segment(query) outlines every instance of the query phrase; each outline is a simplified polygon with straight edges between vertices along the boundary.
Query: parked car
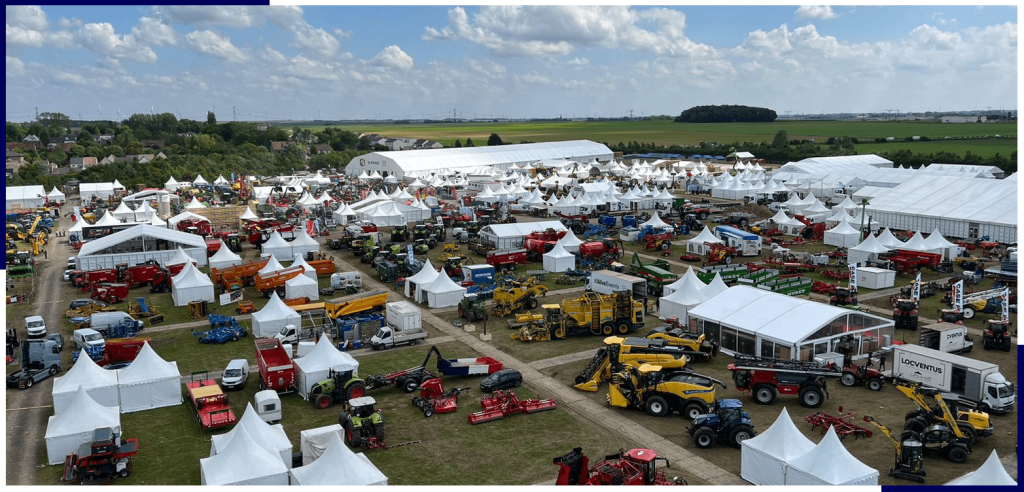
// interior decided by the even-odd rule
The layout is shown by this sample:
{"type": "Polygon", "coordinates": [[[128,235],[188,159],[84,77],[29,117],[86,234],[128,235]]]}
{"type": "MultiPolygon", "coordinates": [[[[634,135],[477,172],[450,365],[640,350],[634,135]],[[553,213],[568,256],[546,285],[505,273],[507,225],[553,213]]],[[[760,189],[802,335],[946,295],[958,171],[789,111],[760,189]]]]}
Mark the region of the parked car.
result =
{"type": "Polygon", "coordinates": [[[224,389],[239,389],[243,388],[247,380],[249,373],[249,362],[245,359],[234,359],[229,362],[222,375],[221,382],[224,389]]]}
{"type": "Polygon", "coordinates": [[[74,310],[87,305],[91,304],[95,304],[99,306],[107,306],[103,302],[88,298],[79,298],[71,301],[69,305],[69,310],[74,310]]]}
{"type": "Polygon", "coordinates": [[[498,390],[503,390],[515,388],[522,385],[522,375],[517,369],[503,369],[490,375],[480,383],[480,388],[482,393],[491,393],[498,390]]]}
{"type": "Polygon", "coordinates": [[[71,277],[71,276],[76,270],[72,269],[68,269],[63,272],[63,281],[68,282],[70,281],[71,277]]]}

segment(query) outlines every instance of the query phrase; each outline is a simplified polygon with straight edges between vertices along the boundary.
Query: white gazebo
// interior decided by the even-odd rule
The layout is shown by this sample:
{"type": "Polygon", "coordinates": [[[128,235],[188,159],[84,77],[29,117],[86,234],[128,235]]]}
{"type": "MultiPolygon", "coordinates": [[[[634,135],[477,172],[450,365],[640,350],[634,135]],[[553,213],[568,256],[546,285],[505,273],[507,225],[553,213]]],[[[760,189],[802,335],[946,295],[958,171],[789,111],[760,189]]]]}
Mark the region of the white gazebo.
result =
{"type": "Polygon", "coordinates": [[[575,255],[566,251],[562,244],[562,240],[559,240],[551,250],[543,255],[542,262],[544,270],[555,273],[562,272],[575,268],[575,255]]]}
{"type": "Polygon", "coordinates": [[[878,486],[879,472],[861,462],[844,447],[833,427],[830,426],[823,439],[814,448],[803,455],[788,461],[788,468],[785,474],[785,486],[798,485],[824,486],[845,485],[878,486]]]}
{"type": "Polygon", "coordinates": [[[849,225],[844,218],[837,226],[824,232],[824,237],[823,244],[830,245],[842,248],[847,248],[855,246],[860,242],[860,232],[849,225]]]}
{"type": "Polygon", "coordinates": [[[219,250],[212,256],[208,260],[210,268],[224,268],[241,264],[242,260],[240,256],[229,249],[223,242],[219,250]]]}
{"type": "Polygon", "coordinates": [[[84,389],[94,401],[104,406],[116,408],[119,404],[117,375],[115,371],[109,371],[99,367],[89,356],[81,356],[70,369],[63,376],[55,377],[53,383],[52,396],[54,409],[54,413],[59,415],[69,408],[80,389],[84,389]]]}
{"type": "Polygon", "coordinates": [[[300,328],[301,324],[301,317],[296,311],[282,301],[275,291],[271,294],[271,298],[263,308],[252,315],[252,332],[255,337],[272,337],[281,331],[281,329],[290,324],[300,328]]]}
{"type": "Polygon", "coordinates": [[[436,280],[440,274],[435,270],[428,257],[424,263],[420,270],[415,274],[406,278],[404,289],[405,296],[408,297],[412,296],[415,302],[421,302],[425,300],[425,295],[423,288],[436,280]]]}
{"type": "Polygon", "coordinates": [[[324,333],[310,352],[304,356],[294,359],[296,377],[295,384],[298,393],[305,399],[313,399],[310,391],[315,384],[330,377],[330,371],[342,372],[353,371],[354,376],[358,374],[359,362],[350,355],[337,349],[333,344],[329,336],[324,333]]]}
{"type": "Polygon", "coordinates": [[[85,388],[79,387],[63,412],[49,417],[44,436],[47,453],[47,464],[52,465],[63,464],[67,456],[78,452],[79,446],[92,442],[95,429],[111,427],[116,434],[120,434],[120,416],[118,408],[105,406],[94,400],[87,392],[85,388]]]}
{"type": "Polygon", "coordinates": [[[185,268],[177,275],[171,279],[172,291],[172,300],[175,306],[185,306],[194,301],[201,301],[214,302],[215,298],[213,283],[210,278],[198,270],[191,262],[187,262],[185,268]]]}
{"type": "Polygon", "coordinates": [[[724,242],[714,235],[706,225],[705,225],[702,231],[696,236],[686,241],[687,252],[692,254],[701,255],[706,255],[710,249],[706,243],[722,244],[724,242]]]}
{"type": "Polygon", "coordinates": [[[118,370],[120,412],[127,413],[177,405],[183,402],[181,383],[181,376],[175,361],[165,361],[145,342],[135,360],[127,367],[118,370]]]}
{"type": "Polygon", "coordinates": [[[305,275],[298,275],[285,282],[285,299],[296,299],[304,297],[312,301],[319,300],[318,282],[309,278],[305,275]]]}
{"type": "Polygon", "coordinates": [[[789,461],[811,452],[816,445],[799,431],[785,407],[784,406],[777,419],[771,426],[755,437],[741,442],[741,478],[755,485],[782,486],[786,484],[786,476],[789,461]]]}
{"type": "Polygon", "coordinates": [[[467,289],[457,284],[453,281],[445,273],[439,273],[436,279],[429,284],[422,287],[424,293],[429,307],[433,309],[456,306],[466,294],[467,289]]]}

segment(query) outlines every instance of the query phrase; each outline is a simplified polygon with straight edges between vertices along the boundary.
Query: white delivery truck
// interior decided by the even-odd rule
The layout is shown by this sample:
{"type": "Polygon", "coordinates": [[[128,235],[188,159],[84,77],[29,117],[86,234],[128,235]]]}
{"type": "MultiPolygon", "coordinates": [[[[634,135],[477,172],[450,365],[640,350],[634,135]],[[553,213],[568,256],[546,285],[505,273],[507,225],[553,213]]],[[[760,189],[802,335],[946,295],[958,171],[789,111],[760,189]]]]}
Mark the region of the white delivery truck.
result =
{"type": "Polygon", "coordinates": [[[105,335],[109,327],[117,325],[123,321],[127,321],[133,323],[136,328],[140,330],[143,328],[143,321],[136,320],[127,313],[120,311],[113,311],[111,312],[101,312],[93,313],[90,317],[90,325],[89,327],[105,335]]]}
{"type": "Polygon", "coordinates": [[[973,403],[983,411],[1004,414],[1012,411],[1015,400],[1015,387],[999,371],[999,366],[994,364],[915,345],[904,344],[893,346],[892,377],[912,382],[918,382],[925,386],[935,388],[943,392],[957,394],[961,400],[973,403]]]}
{"type": "Polygon", "coordinates": [[[973,347],[973,341],[968,334],[967,329],[964,325],[944,322],[927,325],[921,328],[919,342],[920,346],[929,348],[943,352],[956,353],[963,353],[970,352],[973,347]]]}
{"type": "Polygon", "coordinates": [[[647,283],[645,279],[621,273],[608,270],[599,270],[591,273],[587,280],[586,287],[587,290],[607,295],[616,292],[627,291],[632,293],[634,299],[641,300],[647,298],[647,283]]]}
{"type": "Polygon", "coordinates": [[[422,339],[427,338],[428,334],[423,328],[420,308],[406,301],[386,303],[386,322],[370,340],[371,346],[376,350],[393,347],[397,344],[407,343],[411,345],[422,339]]]}

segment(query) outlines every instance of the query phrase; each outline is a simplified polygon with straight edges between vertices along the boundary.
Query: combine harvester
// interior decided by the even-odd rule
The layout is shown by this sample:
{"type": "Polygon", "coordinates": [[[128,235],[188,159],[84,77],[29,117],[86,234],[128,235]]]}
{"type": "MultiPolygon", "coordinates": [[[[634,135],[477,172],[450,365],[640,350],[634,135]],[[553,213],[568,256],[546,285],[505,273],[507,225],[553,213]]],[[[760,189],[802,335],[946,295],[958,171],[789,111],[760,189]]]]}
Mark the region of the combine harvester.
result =
{"type": "Polygon", "coordinates": [[[640,448],[624,451],[608,456],[593,465],[589,465],[589,458],[583,454],[581,446],[564,455],[553,459],[553,464],[560,466],[555,485],[687,485],[686,481],[678,477],[668,480],[664,471],[657,468],[658,461],[663,461],[666,467],[670,466],[667,459],[659,456],[652,450],[640,448]]]}

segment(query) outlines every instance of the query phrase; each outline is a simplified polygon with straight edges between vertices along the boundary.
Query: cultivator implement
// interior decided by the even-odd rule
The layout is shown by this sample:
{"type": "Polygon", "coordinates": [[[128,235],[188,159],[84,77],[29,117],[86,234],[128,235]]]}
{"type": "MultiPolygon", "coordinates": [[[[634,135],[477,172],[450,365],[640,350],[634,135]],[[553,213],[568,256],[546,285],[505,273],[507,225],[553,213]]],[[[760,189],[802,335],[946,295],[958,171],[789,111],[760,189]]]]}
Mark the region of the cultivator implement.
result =
{"type": "Polygon", "coordinates": [[[820,429],[823,435],[830,426],[834,428],[841,440],[852,434],[855,439],[861,437],[868,438],[872,437],[873,432],[869,429],[852,424],[854,414],[850,412],[843,414],[843,408],[839,407],[840,416],[835,416],[819,412],[806,416],[804,420],[811,424],[812,429],[820,429]]]}
{"type": "Polygon", "coordinates": [[[468,415],[468,422],[473,425],[499,420],[507,416],[519,413],[529,414],[552,410],[556,409],[556,402],[552,399],[533,399],[519,400],[514,391],[510,390],[506,392],[500,390],[486,396],[480,401],[484,410],[468,415]]]}

